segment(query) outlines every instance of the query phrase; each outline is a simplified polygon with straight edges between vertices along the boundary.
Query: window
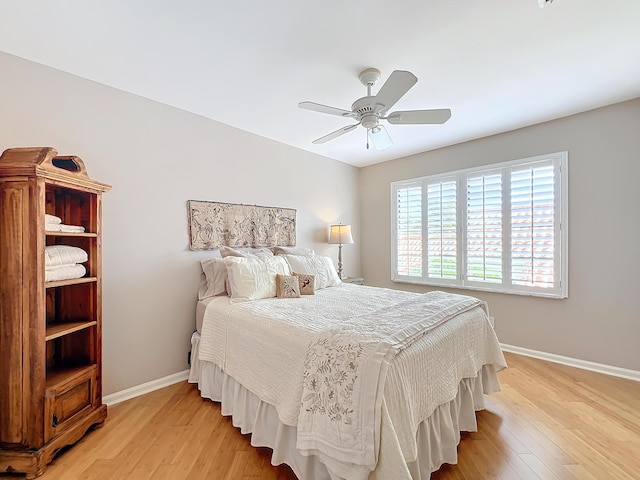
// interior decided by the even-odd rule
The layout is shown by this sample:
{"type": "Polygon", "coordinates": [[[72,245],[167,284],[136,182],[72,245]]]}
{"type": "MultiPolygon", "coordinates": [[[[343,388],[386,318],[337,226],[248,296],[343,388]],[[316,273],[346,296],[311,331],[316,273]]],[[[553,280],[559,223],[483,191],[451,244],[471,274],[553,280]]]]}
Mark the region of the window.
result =
{"type": "Polygon", "coordinates": [[[531,158],[392,183],[392,281],[561,298],[567,298],[567,151],[531,158]]]}

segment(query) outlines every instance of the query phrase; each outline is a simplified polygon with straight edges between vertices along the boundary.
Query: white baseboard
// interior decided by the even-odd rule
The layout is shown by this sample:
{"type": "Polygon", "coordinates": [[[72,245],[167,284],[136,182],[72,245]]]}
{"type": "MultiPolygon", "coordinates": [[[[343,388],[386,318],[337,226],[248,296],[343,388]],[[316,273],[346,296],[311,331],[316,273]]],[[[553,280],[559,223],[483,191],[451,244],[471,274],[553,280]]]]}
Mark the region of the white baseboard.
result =
{"type": "Polygon", "coordinates": [[[632,370],[583,360],[529,349],[505,344],[500,344],[504,351],[531,357],[552,362],[608,375],[619,377],[636,381],[640,381],[640,371],[632,370]]]}
{"type": "Polygon", "coordinates": [[[189,369],[158,379],[111,394],[107,395],[103,397],[103,403],[110,406],[165,387],[187,380],[189,376],[189,369]]]}

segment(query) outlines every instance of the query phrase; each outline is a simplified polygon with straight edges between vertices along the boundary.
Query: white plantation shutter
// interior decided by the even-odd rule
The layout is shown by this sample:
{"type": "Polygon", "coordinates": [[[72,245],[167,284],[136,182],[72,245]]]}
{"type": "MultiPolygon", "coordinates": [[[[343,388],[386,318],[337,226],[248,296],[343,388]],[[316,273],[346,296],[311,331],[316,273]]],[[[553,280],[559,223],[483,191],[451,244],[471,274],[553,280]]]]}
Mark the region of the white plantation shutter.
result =
{"type": "Polygon", "coordinates": [[[396,195],[396,265],[396,273],[403,276],[416,277],[421,277],[423,268],[422,259],[422,187],[420,183],[413,183],[397,190],[396,195]]]}
{"type": "Polygon", "coordinates": [[[502,177],[499,172],[491,174],[470,175],[466,182],[466,219],[466,237],[467,241],[466,250],[466,277],[468,281],[474,281],[494,283],[502,283],[503,274],[502,247],[502,177]]]}
{"type": "Polygon", "coordinates": [[[392,280],[397,281],[560,298],[567,296],[567,151],[542,156],[433,176],[392,183],[393,226],[392,247],[393,269],[392,280]]]}
{"type": "Polygon", "coordinates": [[[554,166],[549,163],[529,166],[522,168],[514,168],[511,173],[511,251],[512,263],[511,270],[512,282],[516,285],[545,288],[553,288],[555,280],[555,221],[554,166]]]}
{"type": "Polygon", "coordinates": [[[457,197],[456,180],[432,182],[427,185],[427,238],[428,278],[457,279],[457,197]]]}

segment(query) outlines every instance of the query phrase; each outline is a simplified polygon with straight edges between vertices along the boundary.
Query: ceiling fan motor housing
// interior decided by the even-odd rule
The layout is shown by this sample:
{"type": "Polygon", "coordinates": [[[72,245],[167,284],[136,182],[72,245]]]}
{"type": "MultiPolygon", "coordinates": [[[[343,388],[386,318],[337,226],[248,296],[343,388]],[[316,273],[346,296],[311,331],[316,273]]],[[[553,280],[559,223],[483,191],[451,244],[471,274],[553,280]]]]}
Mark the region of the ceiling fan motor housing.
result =
{"type": "Polygon", "coordinates": [[[367,115],[363,116],[361,121],[361,125],[367,129],[373,128],[374,127],[378,125],[379,121],[378,117],[377,116],[372,114],[373,115],[367,115]]]}
{"type": "Polygon", "coordinates": [[[357,118],[365,128],[371,128],[377,125],[379,121],[379,117],[381,110],[384,106],[375,103],[375,96],[366,96],[368,97],[363,97],[355,101],[352,106],[352,111],[357,114],[357,118]]]}

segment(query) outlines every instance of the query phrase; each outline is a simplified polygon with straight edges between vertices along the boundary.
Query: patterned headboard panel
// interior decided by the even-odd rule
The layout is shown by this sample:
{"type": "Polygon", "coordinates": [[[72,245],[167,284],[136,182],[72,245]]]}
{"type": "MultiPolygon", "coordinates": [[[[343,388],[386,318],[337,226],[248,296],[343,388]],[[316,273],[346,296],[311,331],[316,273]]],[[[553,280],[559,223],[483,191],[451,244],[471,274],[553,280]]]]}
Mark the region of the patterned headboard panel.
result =
{"type": "Polygon", "coordinates": [[[269,247],[278,245],[285,246],[296,246],[296,209],[204,201],[188,200],[188,207],[190,250],[211,250],[223,245],[233,247],[269,247]]]}

